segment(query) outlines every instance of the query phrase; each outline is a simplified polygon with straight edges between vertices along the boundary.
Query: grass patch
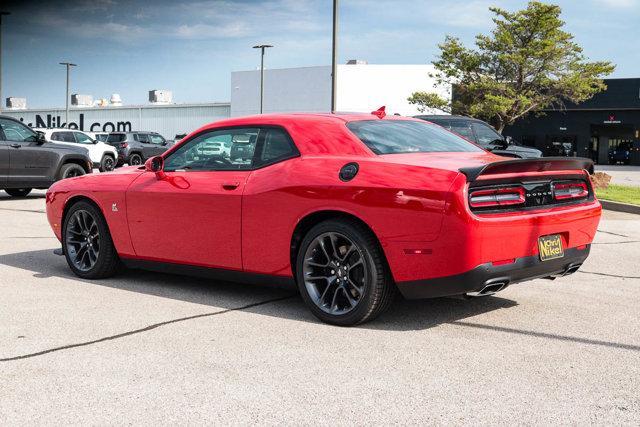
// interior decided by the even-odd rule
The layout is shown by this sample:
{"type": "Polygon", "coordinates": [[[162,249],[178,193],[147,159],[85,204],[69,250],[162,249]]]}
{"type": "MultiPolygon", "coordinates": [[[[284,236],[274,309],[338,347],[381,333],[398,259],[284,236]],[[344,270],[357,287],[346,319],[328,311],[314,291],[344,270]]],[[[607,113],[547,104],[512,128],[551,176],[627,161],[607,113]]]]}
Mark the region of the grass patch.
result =
{"type": "Polygon", "coordinates": [[[596,189],[596,194],[599,199],[607,200],[626,203],[640,205],[640,187],[610,184],[607,189],[596,189]]]}

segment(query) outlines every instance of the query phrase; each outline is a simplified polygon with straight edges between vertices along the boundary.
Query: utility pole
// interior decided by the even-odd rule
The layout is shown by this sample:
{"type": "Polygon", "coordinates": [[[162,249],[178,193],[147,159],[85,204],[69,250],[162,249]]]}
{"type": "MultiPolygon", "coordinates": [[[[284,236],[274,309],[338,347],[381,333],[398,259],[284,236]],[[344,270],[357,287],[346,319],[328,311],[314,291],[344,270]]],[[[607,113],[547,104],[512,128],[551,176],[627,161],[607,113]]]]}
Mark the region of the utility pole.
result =
{"type": "Polygon", "coordinates": [[[2,110],[5,99],[3,98],[2,83],[2,37],[1,39],[2,33],[2,17],[5,16],[10,15],[10,12],[0,11],[0,111],[2,110]]]}
{"type": "Polygon", "coordinates": [[[65,107],[66,111],[65,116],[65,127],[67,127],[68,129],[69,123],[69,110],[70,88],[70,84],[69,86],[70,78],[70,67],[78,66],[75,64],[67,62],[61,62],[60,65],[65,65],[66,67],[66,100],[65,107]]]}
{"type": "Polygon", "coordinates": [[[338,8],[339,10],[338,0],[333,0],[333,20],[332,43],[332,71],[331,78],[332,76],[331,99],[331,112],[335,113],[336,109],[337,83],[337,43],[338,21],[338,8]]]}
{"type": "Polygon", "coordinates": [[[261,55],[260,78],[260,114],[264,113],[263,112],[264,85],[264,59],[265,49],[273,47],[272,45],[268,45],[257,45],[252,47],[255,49],[261,49],[261,55]]]}

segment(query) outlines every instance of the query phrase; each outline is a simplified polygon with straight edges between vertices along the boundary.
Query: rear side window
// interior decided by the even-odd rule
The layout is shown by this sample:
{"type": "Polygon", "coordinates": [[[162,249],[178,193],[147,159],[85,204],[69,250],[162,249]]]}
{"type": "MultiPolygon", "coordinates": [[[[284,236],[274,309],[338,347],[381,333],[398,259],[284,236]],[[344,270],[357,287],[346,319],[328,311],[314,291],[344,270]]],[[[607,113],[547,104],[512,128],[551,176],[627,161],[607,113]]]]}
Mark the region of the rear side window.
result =
{"type": "Polygon", "coordinates": [[[148,136],[150,135],[141,133],[136,135],[138,136],[138,141],[144,143],[148,143],[150,142],[148,136]]]}
{"type": "Polygon", "coordinates": [[[112,133],[108,135],[107,140],[108,143],[114,143],[123,142],[125,139],[125,134],[120,134],[112,133]]]}
{"type": "Polygon", "coordinates": [[[429,152],[482,152],[483,150],[466,140],[435,125],[421,121],[400,120],[396,121],[386,120],[366,120],[347,123],[347,127],[370,149],[376,154],[387,154],[429,152]]]}
{"type": "Polygon", "coordinates": [[[264,142],[264,146],[260,159],[262,163],[269,163],[273,162],[297,155],[297,151],[287,133],[283,129],[275,128],[269,128],[264,130],[266,131],[264,142]]]}
{"type": "Polygon", "coordinates": [[[68,142],[75,143],[76,141],[74,137],[72,132],[64,131],[60,132],[53,132],[51,138],[54,141],[68,142]]]}

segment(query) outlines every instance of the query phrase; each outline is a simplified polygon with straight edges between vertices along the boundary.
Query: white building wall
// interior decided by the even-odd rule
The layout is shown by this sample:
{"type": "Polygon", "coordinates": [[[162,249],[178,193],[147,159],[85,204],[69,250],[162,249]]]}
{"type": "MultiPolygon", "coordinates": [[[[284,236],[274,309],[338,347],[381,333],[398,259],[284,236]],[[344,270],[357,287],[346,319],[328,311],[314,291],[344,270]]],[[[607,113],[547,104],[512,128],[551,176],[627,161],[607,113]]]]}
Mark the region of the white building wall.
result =
{"type": "MultiPolygon", "coordinates": [[[[331,66],[317,66],[296,68],[265,70],[263,112],[267,113],[284,112],[324,112],[330,110],[331,94],[331,66]]],[[[260,103],[260,70],[250,71],[231,72],[231,117],[258,114],[260,103]]]]}
{"type": "MultiPolygon", "coordinates": [[[[428,74],[435,71],[432,65],[379,65],[360,64],[356,65],[339,65],[338,70],[337,91],[338,95],[336,109],[340,111],[357,112],[371,112],[385,105],[387,114],[397,113],[404,116],[409,116],[420,114],[416,105],[410,105],[407,99],[413,92],[420,91],[434,92],[434,80],[428,74]]],[[[450,93],[440,90],[440,95],[450,99],[450,93]]],[[[437,111],[429,111],[425,114],[438,113],[437,111]]]]}
{"type": "MultiPolygon", "coordinates": [[[[118,131],[129,130],[152,131],[158,132],[167,138],[172,139],[178,134],[188,133],[206,124],[229,117],[230,107],[228,103],[214,103],[210,104],[181,104],[157,106],[153,105],[114,107],[75,108],[70,109],[69,114],[70,127],[88,131],[118,131]]],[[[30,109],[26,110],[12,111],[3,110],[3,114],[16,118],[33,127],[59,127],[64,125],[65,115],[65,109],[30,109]]]]}
{"type": "MultiPolygon", "coordinates": [[[[370,112],[384,105],[389,114],[414,115],[419,113],[417,107],[408,103],[407,99],[414,91],[434,91],[434,80],[428,74],[434,71],[433,65],[376,65],[364,64],[352,65],[340,64],[338,68],[337,95],[337,110],[349,112],[370,112]]],[[[265,70],[264,113],[305,111],[306,112],[330,112],[331,94],[331,66],[326,66],[265,70]]],[[[249,71],[233,72],[231,78],[231,116],[241,116],[259,113],[260,79],[260,70],[249,71]]],[[[449,91],[439,90],[440,95],[450,98],[449,91]]]]}

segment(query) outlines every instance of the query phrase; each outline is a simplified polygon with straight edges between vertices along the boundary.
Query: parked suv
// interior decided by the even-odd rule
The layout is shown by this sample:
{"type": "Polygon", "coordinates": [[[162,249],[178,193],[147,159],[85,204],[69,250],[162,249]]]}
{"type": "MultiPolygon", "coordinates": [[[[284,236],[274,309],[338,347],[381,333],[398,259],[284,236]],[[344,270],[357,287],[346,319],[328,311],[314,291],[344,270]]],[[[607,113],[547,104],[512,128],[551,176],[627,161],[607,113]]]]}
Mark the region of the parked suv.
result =
{"type": "Polygon", "coordinates": [[[116,132],[110,133],[107,139],[107,143],[115,147],[118,152],[118,160],[117,165],[119,166],[125,163],[132,165],[141,165],[149,158],[162,154],[173,145],[173,141],[168,141],[161,135],[155,132],[146,132],[138,131],[136,132],[116,132]]]}
{"type": "Polygon", "coordinates": [[[542,156],[542,152],[534,148],[523,146],[516,143],[509,137],[506,138],[497,132],[487,123],[480,120],[464,116],[446,115],[417,115],[416,118],[431,122],[441,126],[479,145],[485,149],[495,154],[509,157],[524,158],[538,158],[542,156]]]}
{"type": "Polygon", "coordinates": [[[79,146],[61,145],[48,142],[43,134],[39,134],[18,120],[5,116],[0,116],[0,189],[15,197],[24,197],[34,188],[43,189],[47,188],[58,180],[83,175],[92,171],[93,166],[86,149],[79,146]]]}
{"type": "Polygon", "coordinates": [[[33,128],[38,132],[44,134],[47,140],[55,144],[74,145],[80,145],[88,150],[91,161],[99,168],[100,172],[106,172],[111,171],[115,168],[118,155],[117,150],[112,146],[103,142],[98,141],[90,135],[81,131],[70,129],[65,129],[33,128]]]}

